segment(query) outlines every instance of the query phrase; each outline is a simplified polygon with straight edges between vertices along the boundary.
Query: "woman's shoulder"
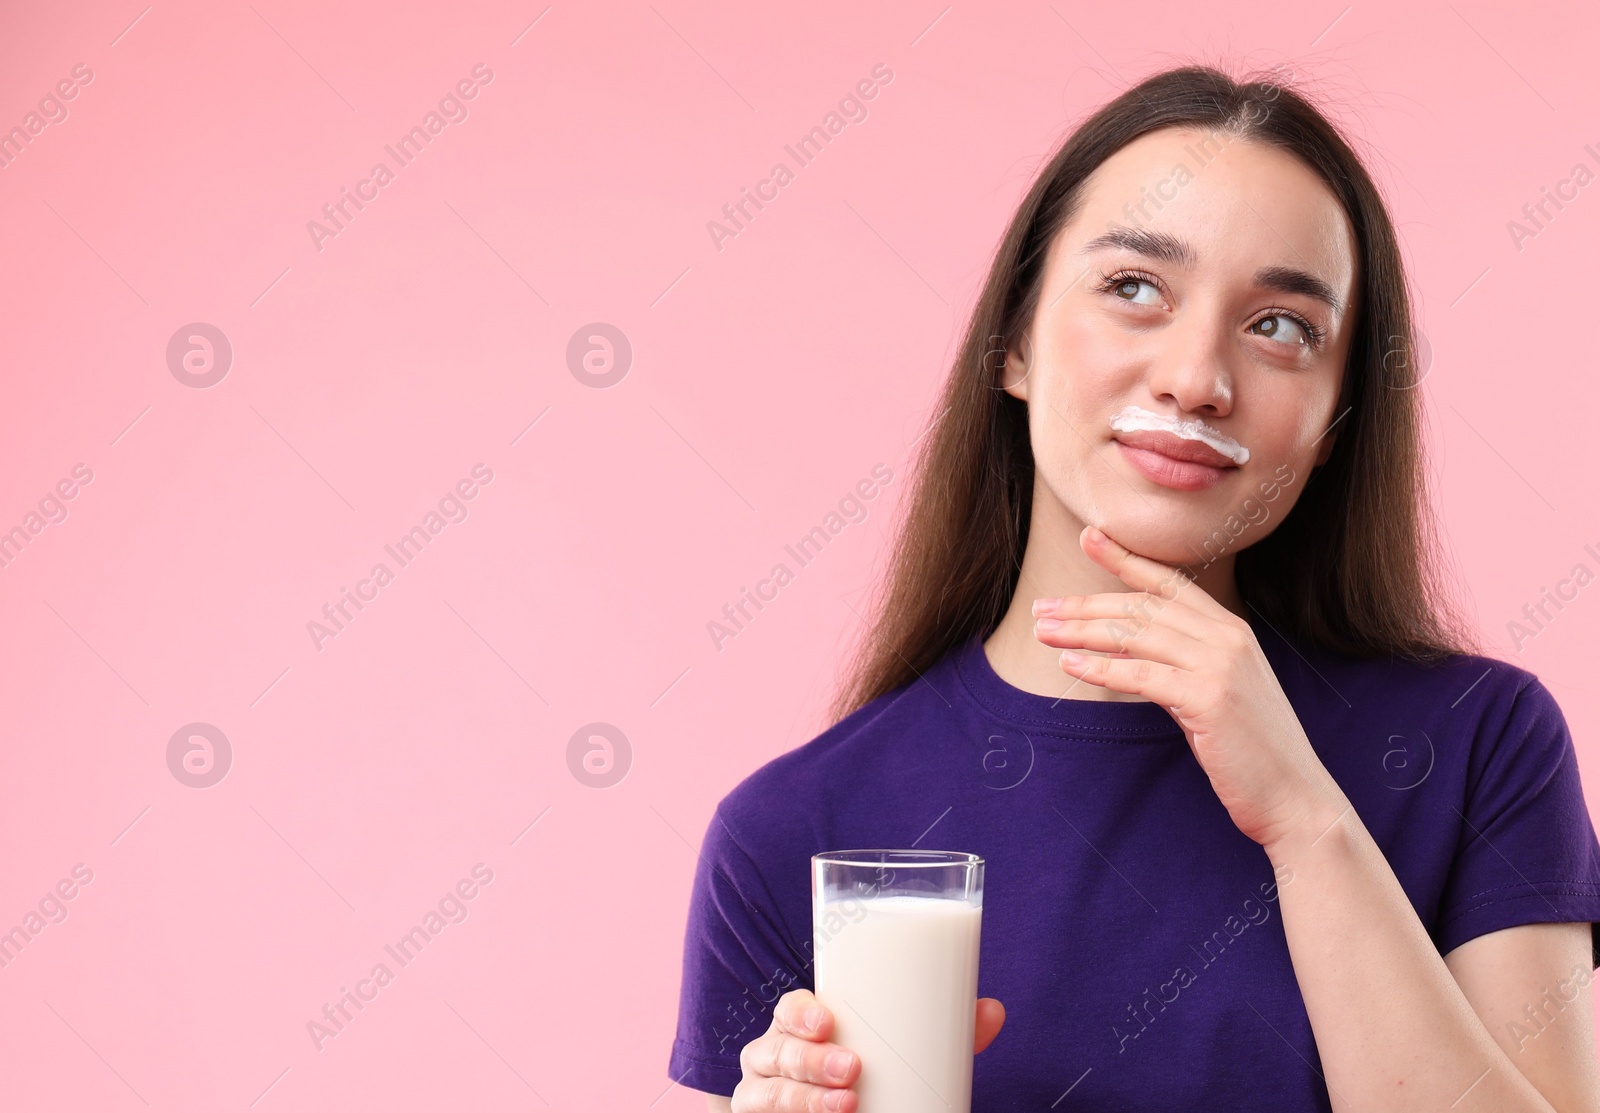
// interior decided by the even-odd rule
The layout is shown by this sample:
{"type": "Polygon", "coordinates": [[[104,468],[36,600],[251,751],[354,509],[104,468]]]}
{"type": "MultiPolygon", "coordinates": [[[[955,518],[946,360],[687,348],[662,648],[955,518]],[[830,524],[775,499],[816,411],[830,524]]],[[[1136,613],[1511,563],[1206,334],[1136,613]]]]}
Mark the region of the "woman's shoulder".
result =
{"type": "MultiPolygon", "coordinates": [[[[1411,897],[1441,954],[1487,932],[1534,922],[1600,922],[1600,850],[1590,818],[1574,739],[1555,696],[1530,667],[1485,654],[1460,652],[1433,661],[1367,660],[1325,670],[1353,706],[1319,728],[1313,744],[1352,802],[1411,897]]],[[[1600,932],[1596,933],[1596,962],[1600,964],[1600,932]]]]}
{"type": "Polygon", "coordinates": [[[1466,792],[1485,778],[1507,774],[1511,765],[1559,763],[1572,744],[1566,721],[1555,697],[1534,671],[1522,664],[1480,652],[1457,651],[1426,660],[1403,657],[1358,657],[1298,643],[1282,649],[1273,664],[1323,758],[1351,766],[1352,776],[1366,775],[1390,789],[1411,787],[1412,778],[1431,770],[1430,782],[1453,781],[1466,792]],[[1456,776],[1440,777],[1453,767],[1456,776]]]}
{"type": "Polygon", "coordinates": [[[1553,697],[1531,670],[1513,661],[1470,650],[1458,650],[1423,659],[1395,655],[1357,656],[1276,636],[1276,649],[1262,641],[1286,686],[1319,687],[1328,698],[1415,711],[1450,711],[1458,722],[1467,719],[1497,722],[1521,707],[1555,702],[1553,697]]]}
{"type": "Polygon", "coordinates": [[[813,738],[768,760],[743,778],[723,799],[723,807],[768,807],[793,798],[802,790],[827,780],[830,776],[858,766],[860,760],[868,751],[879,751],[903,737],[903,723],[918,716],[921,702],[909,688],[901,688],[873,699],[817,733],[813,738]]]}
{"type": "Polygon", "coordinates": [[[866,702],[804,742],[766,761],[739,781],[718,804],[718,812],[736,828],[771,823],[775,816],[803,816],[818,820],[823,810],[850,810],[861,797],[888,781],[901,779],[921,764],[934,761],[954,730],[945,696],[954,655],[948,656],[923,676],[866,702]]]}

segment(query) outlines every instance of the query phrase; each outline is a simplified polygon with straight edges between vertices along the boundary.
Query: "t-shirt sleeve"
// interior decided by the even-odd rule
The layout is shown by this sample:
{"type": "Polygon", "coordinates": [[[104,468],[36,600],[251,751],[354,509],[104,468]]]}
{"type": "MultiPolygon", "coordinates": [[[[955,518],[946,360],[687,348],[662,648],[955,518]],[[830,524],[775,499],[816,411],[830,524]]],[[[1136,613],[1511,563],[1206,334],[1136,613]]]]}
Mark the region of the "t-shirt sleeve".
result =
{"type": "Polygon", "coordinates": [[[743,1046],[767,1031],[774,1003],[786,992],[797,987],[812,989],[809,960],[785,924],[763,875],[730,830],[720,805],[707,827],[693,881],[685,940],[678,1020],[668,1068],[671,1078],[685,1087],[730,1096],[743,1075],[738,1057],[743,1046]]]}
{"type": "Polygon", "coordinates": [[[1584,797],[1575,749],[1564,717],[1552,694],[1534,677],[1514,697],[1503,729],[1470,778],[1465,806],[1458,809],[1461,834],[1451,874],[1441,900],[1435,938],[1441,954],[1483,934],[1529,923],[1586,922],[1591,925],[1592,965],[1600,968],[1600,849],[1584,797]]]}

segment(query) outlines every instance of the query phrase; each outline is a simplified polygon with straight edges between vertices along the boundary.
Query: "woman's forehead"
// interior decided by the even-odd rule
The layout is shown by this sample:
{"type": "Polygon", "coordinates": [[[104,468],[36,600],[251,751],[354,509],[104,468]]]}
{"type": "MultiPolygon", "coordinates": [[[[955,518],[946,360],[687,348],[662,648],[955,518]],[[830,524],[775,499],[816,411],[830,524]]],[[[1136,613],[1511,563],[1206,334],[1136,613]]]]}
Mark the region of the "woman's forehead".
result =
{"type": "Polygon", "coordinates": [[[1317,174],[1288,151],[1219,131],[1169,127],[1140,137],[1105,160],[1086,181],[1080,210],[1051,247],[1054,255],[1065,249],[1073,258],[1057,258],[1076,273],[1088,263],[1082,249],[1097,241],[1096,253],[1127,255],[1140,239],[1174,248],[1158,261],[1200,273],[1228,273],[1252,278],[1264,268],[1298,270],[1316,278],[1334,293],[1337,302],[1348,310],[1356,276],[1356,239],[1343,206],[1317,174]],[[1152,233],[1143,237],[1114,235],[1118,230],[1152,233]]]}

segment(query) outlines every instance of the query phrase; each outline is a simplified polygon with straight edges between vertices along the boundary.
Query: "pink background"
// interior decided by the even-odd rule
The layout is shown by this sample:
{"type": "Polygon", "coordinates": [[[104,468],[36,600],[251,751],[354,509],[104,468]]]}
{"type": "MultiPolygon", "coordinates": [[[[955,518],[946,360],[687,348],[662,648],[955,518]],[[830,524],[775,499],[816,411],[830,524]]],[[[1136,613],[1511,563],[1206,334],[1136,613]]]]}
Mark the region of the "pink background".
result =
{"type": "Polygon", "coordinates": [[[797,5],[778,13],[685,4],[216,5],[135,3],[9,6],[0,38],[0,128],[14,127],[81,63],[94,77],[0,174],[0,243],[6,275],[0,438],[0,531],[17,526],[80,463],[94,476],[0,574],[5,744],[0,754],[0,929],[19,924],[79,862],[94,876],[0,973],[0,1106],[11,1109],[703,1108],[665,1075],[694,852],[715,802],[747,772],[819,731],[830,686],[882,558],[910,459],[996,240],[1034,172],[1072,122],[1149,71],[1187,59],[1294,68],[1336,100],[1392,202],[1435,360],[1423,385],[1441,512],[1478,621],[1501,655],[1537,672],[1565,708],[1593,800],[1600,802],[1600,587],[1589,587],[1516,655],[1505,625],[1600,546],[1600,497],[1582,460],[1599,396],[1589,353],[1600,187],[1591,185],[1519,251],[1506,224],[1598,151],[1595,12],[1571,4],[1233,5],[797,5]],[[895,473],[887,491],[734,640],[717,650],[705,627],[880,462],[895,473]],[[705,228],[881,62],[894,75],[846,132],[719,252],[705,228]],[[319,251],[306,227],[481,62],[493,75],[454,122],[319,251]],[[621,329],[633,351],[622,381],[597,390],[568,369],[568,340],[595,321],[621,329]],[[168,368],[168,340],[193,321],[219,328],[234,350],[220,383],[196,389],[168,368]],[[169,739],[192,722],[214,725],[233,752],[220,782],[191,788],[169,766],[169,739]],[[384,953],[481,862],[494,877],[406,968],[384,953]],[[481,463],[494,477],[403,570],[384,552],[481,463]],[[306,1025],[382,960],[396,977],[319,1051],[306,1025]],[[306,625],[381,560],[395,577],[319,650],[306,625]],[[625,735],[610,788],[569,765],[569,739],[596,721],[625,735]]]}

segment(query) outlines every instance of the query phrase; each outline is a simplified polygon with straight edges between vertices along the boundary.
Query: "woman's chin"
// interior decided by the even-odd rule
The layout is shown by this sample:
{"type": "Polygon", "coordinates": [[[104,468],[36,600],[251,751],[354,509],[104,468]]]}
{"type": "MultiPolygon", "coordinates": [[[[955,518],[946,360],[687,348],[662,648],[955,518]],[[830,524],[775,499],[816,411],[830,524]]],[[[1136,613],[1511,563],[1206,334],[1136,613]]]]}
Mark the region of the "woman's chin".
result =
{"type": "Polygon", "coordinates": [[[1131,551],[1163,564],[1174,566],[1204,566],[1232,554],[1245,543],[1246,537],[1233,538],[1224,530],[1214,530],[1202,524],[1165,521],[1113,519],[1104,523],[1094,523],[1108,535],[1131,551]]]}

